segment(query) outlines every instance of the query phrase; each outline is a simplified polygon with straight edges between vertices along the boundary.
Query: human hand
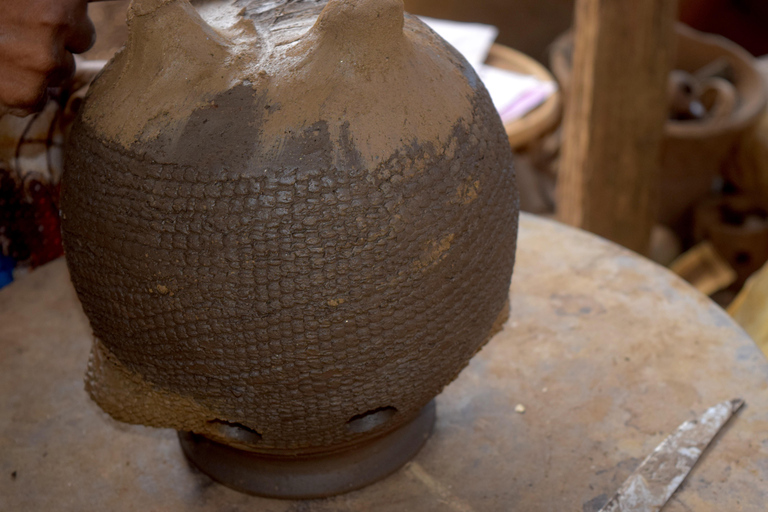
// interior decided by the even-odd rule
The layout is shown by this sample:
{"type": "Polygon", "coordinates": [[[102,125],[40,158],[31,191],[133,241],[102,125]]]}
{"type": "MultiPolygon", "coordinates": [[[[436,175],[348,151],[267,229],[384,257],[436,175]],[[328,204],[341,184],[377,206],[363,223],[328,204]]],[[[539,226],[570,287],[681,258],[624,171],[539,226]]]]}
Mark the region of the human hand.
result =
{"type": "Polygon", "coordinates": [[[47,88],[61,84],[73,75],[75,68],[73,53],[82,53],[91,47],[95,39],[94,27],[87,14],[87,0],[0,0],[0,116],[7,112],[17,115],[26,115],[41,109],[47,100],[47,88]]]}

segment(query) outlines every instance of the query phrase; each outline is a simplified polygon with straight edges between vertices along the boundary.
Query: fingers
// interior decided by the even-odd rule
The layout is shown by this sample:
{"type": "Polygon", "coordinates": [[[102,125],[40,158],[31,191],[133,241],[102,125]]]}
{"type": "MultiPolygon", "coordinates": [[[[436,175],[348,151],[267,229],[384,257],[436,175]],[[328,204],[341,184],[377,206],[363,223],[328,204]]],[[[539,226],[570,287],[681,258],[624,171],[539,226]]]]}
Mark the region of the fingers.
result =
{"type": "Polygon", "coordinates": [[[46,87],[53,87],[64,83],[74,76],[75,70],[75,60],[73,55],[70,51],[63,50],[63,54],[57,59],[56,65],[47,72],[46,77],[46,87]]]}
{"type": "Polygon", "coordinates": [[[9,63],[8,67],[12,69],[6,80],[11,90],[15,92],[15,101],[19,103],[19,107],[27,109],[39,106],[40,101],[35,98],[43,95],[46,89],[61,84],[73,76],[75,69],[74,55],[65,48],[63,43],[58,38],[51,38],[47,41],[41,37],[32,42],[28,41],[20,43],[16,53],[16,62],[9,63]]]}
{"type": "Polygon", "coordinates": [[[4,78],[0,83],[0,103],[4,106],[3,110],[18,116],[25,116],[42,109],[47,100],[47,91],[44,80],[41,80],[39,73],[25,70],[19,70],[18,72],[4,78]]]}
{"type": "Polygon", "coordinates": [[[74,76],[75,64],[73,53],[80,53],[90,49],[95,39],[94,26],[88,17],[86,0],[34,0],[22,2],[15,0],[0,0],[0,6],[7,16],[0,16],[0,112],[9,111],[18,115],[25,115],[41,109],[45,105],[47,88],[57,86],[74,76]]]}
{"type": "Polygon", "coordinates": [[[65,49],[72,53],[82,53],[90,49],[93,45],[95,41],[95,29],[93,24],[87,14],[87,2],[80,0],[71,12],[71,17],[66,26],[64,42],[65,49]]]}

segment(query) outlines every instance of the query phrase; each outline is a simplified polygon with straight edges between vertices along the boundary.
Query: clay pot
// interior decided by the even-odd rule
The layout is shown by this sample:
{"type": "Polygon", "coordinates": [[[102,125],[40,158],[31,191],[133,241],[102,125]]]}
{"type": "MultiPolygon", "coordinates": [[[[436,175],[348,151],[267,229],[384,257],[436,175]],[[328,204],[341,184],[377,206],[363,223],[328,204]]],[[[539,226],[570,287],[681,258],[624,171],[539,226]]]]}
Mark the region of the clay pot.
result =
{"type": "Polygon", "coordinates": [[[711,197],[697,205],[695,212],[695,230],[694,235],[697,240],[708,239],[719,253],[736,272],[737,279],[734,285],[735,290],[741,288],[749,277],[768,261],[768,211],[749,197],[744,195],[711,197]]]}
{"type": "MultiPolygon", "coordinates": [[[[677,24],[677,55],[674,68],[693,74],[721,58],[726,63],[731,75],[730,80],[736,96],[735,102],[729,101],[729,92],[720,91],[721,103],[734,105],[726,115],[711,115],[695,121],[681,121],[670,119],[665,124],[660,180],[660,200],[658,221],[670,225],[677,225],[696,202],[707,195],[711,188],[713,178],[717,176],[742,135],[757,122],[765,107],[766,95],[762,81],[753,59],[746,51],[734,43],[720,36],[701,33],[682,24],[677,24]]],[[[572,33],[564,34],[553,43],[550,59],[550,65],[566,97],[570,82],[572,55],[572,33]]],[[[724,81],[714,81],[710,91],[705,91],[704,98],[711,94],[718,95],[724,81]]],[[[722,106],[716,103],[714,110],[722,110],[722,106]]]]}
{"type": "MultiPolygon", "coordinates": [[[[392,471],[419,449],[431,427],[430,400],[452,381],[508,315],[507,297],[514,260],[518,207],[510,147],[489,96],[468,63],[417,19],[404,15],[401,0],[332,0],[328,2],[250,2],[243,9],[202,3],[195,9],[185,0],[135,0],[129,12],[129,40],[94,83],[71,137],[62,189],[64,243],[72,279],[95,335],[86,389],[103,409],[119,421],[184,430],[187,453],[202,466],[212,450],[235,466],[244,460],[234,449],[254,454],[261,472],[269,461],[318,460],[390,438],[383,467],[353,470],[364,475],[328,484],[229,484],[249,492],[295,497],[317,496],[354,488],[392,471]],[[418,430],[406,448],[396,439],[407,428],[418,430]]],[[[202,467],[219,480],[230,479],[210,467],[202,467]]],[[[233,478],[253,469],[248,461],[233,478]]]]}
{"type": "MultiPolygon", "coordinates": [[[[763,207],[768,209],[768,112],[764,111],[753,129],[749,130],[742,139],[735,157],[729,161],[724,173],[726,178],[737,187],[740,192],[749,196],[763,207]]],[[[758,61],[758,67],[763,77],[764,83],[768,83],[768,60],[763,58],[758,61]]]]}

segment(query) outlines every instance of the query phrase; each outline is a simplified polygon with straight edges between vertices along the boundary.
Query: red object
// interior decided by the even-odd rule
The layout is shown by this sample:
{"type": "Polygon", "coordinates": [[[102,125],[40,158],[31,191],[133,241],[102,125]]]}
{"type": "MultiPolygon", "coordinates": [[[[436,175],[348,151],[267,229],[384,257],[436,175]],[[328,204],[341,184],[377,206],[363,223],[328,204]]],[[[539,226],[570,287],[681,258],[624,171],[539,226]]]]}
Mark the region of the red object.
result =
{"type": "Polygon", "coordinates": [[[698,30],[721,35],[733,41],[746,49],[755,56],[768,55],[768,3],[763,0],[681,0],[679,12],[681,21],[698,30]]]}

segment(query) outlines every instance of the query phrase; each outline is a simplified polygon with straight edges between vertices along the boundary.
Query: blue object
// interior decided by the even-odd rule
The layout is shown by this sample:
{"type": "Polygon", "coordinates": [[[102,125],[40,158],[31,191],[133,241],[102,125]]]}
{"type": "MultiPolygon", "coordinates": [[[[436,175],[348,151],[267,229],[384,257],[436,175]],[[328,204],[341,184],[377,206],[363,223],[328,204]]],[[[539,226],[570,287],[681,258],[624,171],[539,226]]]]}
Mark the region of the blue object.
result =
{"type": "Polygon", "coordinates": [[[12,258],[8,256],[0,255],[0,288],[1,288],[13,282],[13,270],[16,265],[16,261],[12,258]]]}

